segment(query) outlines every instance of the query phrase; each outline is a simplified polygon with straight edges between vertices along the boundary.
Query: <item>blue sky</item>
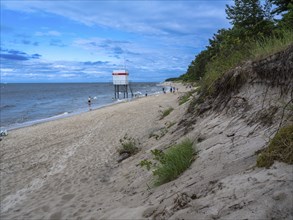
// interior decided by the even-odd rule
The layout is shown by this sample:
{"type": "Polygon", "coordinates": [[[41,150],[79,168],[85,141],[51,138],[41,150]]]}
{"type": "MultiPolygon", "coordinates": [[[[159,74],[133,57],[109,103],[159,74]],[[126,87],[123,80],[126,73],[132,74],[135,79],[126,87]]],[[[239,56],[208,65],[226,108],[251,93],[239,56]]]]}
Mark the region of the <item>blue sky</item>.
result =
{"type": "Polygon", "coordinates": [[[171,77],[176,77],[184,73],[192,60],[208,43],[208,39],[221,28],[226,28],[230,26],[225,13],[225,5],[233,2],[228,0],[180,0],[174,1],[162,0],[158,1],[140,0],[122,0],[118,1],[110,0],[52,0],[48,1],[34,0],[1,0],[1,82],[110,82],[112,78],[112,70],[126,67],[129,71],[131,81],[152,81],[159,82],[171,77]]]}

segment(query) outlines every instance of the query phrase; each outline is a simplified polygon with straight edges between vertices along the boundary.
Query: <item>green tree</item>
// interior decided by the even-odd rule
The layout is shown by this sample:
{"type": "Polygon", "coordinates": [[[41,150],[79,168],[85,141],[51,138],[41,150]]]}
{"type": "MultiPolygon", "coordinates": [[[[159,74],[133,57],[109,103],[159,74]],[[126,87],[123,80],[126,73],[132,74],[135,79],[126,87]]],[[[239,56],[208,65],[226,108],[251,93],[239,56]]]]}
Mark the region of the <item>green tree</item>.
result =
{"type": "Polygon", "coordinates": [[[264,18],[264,14],[260,4],[260,0],[235,0],[235,5],[233,6],[226,5],[226,9],[227,19],[231,20],[231,22],[230,23],[236,27],[246,28],[250,28],[254,27],[257,23],[261,22],[264,18]]]}
{"type": "Polygon", "coordinates": [[[247,38],[256,37],[265,35],[270,35],[274,27],[272,19],[271,10],[271,5],[268,0],[263,7],[259,0],[234,0],[234,6],[226,5],[226,9],[227,19],[229,19],[231,24],[233,25],[233,29],[238,29],[241,35],[243,40],[247,40],[247,38]]]}
{"type": "Polygon", "coordinates": [[[279,27],[286,29],[288,29],[293,30],[293,5],[292,0],[269,0],[276,6],[275,8],[272,12],[273,14],[278,15],[282,15],[282,17],[278,22],[279,27]]]}
{"type": "Polygon", "coordinates": [[[181,76],[179,77],[185,81],[196,81],[200,80],[201,77],[203,77],[206,71],[206,66],[211,59],[212,57],[211,53],[206,49],[206,50],[201,51],[195,58],[188,67],[187,72],[181,76]]]}
{"type": "Polygon", "coordinates": [[[274,14],[281,14],[288,11],[289,7],[289,4],[292,4],[292,0],[271,0],[269,1],[277,7],[271,12],[274,14]]]}

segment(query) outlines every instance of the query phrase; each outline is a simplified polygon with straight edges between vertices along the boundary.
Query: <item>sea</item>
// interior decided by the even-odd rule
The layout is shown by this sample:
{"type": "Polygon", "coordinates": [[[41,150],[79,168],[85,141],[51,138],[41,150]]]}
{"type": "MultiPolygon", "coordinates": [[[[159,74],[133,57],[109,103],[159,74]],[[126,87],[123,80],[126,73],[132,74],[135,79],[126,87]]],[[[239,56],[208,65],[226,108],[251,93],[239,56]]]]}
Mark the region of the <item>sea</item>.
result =
{"type": "MultiPolygon", "coordinates": [[[[27,126],[76,114],[89,111],[88,101],[89,95],[91,98],[91,110],[97,109],[109,105],[147,95],[154,95],[162,92],[162,87],[160,84],[147,82],[148,83],[131,83],[131,90],[134,95],[133,98],[130,91],[129,91],[127,100],[119,99],[114,99],[114,87],[112,83],[9,83],[5,84],[1,83],[1,93],[0,114],[1,130],[9,130],[27,126]]],[[[123,92],[118,98],[124,98],[123,92]]]]}

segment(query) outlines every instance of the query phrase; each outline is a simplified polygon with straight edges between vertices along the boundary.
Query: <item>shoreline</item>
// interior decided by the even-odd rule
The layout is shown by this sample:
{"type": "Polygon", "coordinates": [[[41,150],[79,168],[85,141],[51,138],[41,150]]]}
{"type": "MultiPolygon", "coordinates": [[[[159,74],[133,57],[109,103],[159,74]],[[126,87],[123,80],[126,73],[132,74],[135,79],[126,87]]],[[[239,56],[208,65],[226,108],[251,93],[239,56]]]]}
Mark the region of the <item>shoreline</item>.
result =
{"type": "MultiPolygon", "coordinates": [[[[92,109],[96,109],[119,102],[123,98],[123,94],[118,99],[114,100],[113,95],[112,83],[92,83],[89,85],[82,83],[68,83],[65,85],[61,85],[55,83],[47,84],[47,82],[45,87],[38,83],[31,87],[26,83],[20,85],[20,88],[17,83],[5,87],[1,93],[1,120],[0,129],[9,131],[19,128],[29,126],[35,124],[57,119],[89,111],[87,100],[87,97],[92,96],[92,109]],[[29,93],[23,92],[20,91],[26,91],[29,93]]],[[[142,82],[144,83],[136,82],[132,84],[133,96],[144,96],[146,90],[150,93],[154,93],[162,91],[161,88],[157,82],[142,82]]],[[[128,96],[130,100],[132,97],[131,91],[129,90],[128,96]]]]}
{"type": "MultiPolygon", "coordinates": [[[[125,99],[117,99],[115,100],[111,103],[102,104],[91,109],[87,108],[81,109],[77,111],[71,112],[64,112],[60,114],[51,116],[47,118],[43,118],[30,121],[28,121],[18,124],[13,124],[6,126],[1,127],[1,131],[10,131],[8,132],[15,130],[32,126],[36,125],[65,118],[72,117],[89,112],[94,111],[111,106],[127,102],[131,102],[141,98],[146,98],[146,96],[142,95],[141,96],[125,99]]],[[[149,97],[164,94],[161,92],[154,92],[156,93],[148,94],[149,97]]]]}

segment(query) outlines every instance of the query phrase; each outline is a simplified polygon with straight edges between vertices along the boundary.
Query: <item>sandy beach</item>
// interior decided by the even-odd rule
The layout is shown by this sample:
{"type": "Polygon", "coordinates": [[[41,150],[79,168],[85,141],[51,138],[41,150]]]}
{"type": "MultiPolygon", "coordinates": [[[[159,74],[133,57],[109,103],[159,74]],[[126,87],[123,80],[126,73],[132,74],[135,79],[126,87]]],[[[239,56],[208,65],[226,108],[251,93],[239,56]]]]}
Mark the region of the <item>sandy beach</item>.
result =
{"type": "Polygon", "coordinates": [[[238,93],[239,98],[231,99],[224,112],[208,111],[196,118],[191,119],[192,127],[186,132],[186,127],[177,123],[188,123],[189,117],[185,114],[190,102],[179,105],[178,98],[188,90],[180,84],[178,93],[173,94],[169,93],[140,98],[133,101],[122,103],[74,116],[11,131],[1,142],[1,220],[22,219],[48,219],[52,220],[65,219],[207,219],[293,219],[292,165],[276,162],[270,169],[256,168],[256,152],[264,148],[277,131],[279,122],[283,118],[281,109],[276,113],[270,126],[264,125],[257,119],[258,114],[264,111],[263,106],[270,108],[273,99],[275,105],[282,106],[284,102],[288,102],[288,97],[280,98],[280,92],[278,88],[268,90],[263,86],[256,86],[250,84],[244,86],[238,93]],[[151,185],[153,178],[152,172],[139,167],[140,161],[151,158],[150,149],[163,150],[187,138],[195,142],[198,156],[191,166],[177,179],[157,187],[151,185]],[[140,141],[140,152],[118,163],[118,150],[121,146],[119,140],[126,135],[140,141]],[[161,120],[162,112],[171,107],[175,110],[161,120]],[[248,109],[241,100],[249,100],[250,106],[248,109]]]}
{"type": "MultiPolygon", "coordinates": [[[[117,163],[117,150],[120,146],[119,140],[126,134],[138,140],[141,144],[142,150],[140,154],[153,147],[149,135],[164,126],[165,120],[159,120],[161,111],[172,106],[177,111],[182,111],[178,106],[178,96],[186,88],[182,85],[174,95],[170,93],[140,98],[129,102],[122,103],[66,118],[35,125],[11,131],[1,142],[1,211],[2,219],[62,219],[77,218],[86,219],[90,216],[97,217],[119,198],[123,197],[122,192],[126,190],[126,186],[121,185],[120,189],[114,189],[109,182],[122,181],[118,178],[127,178],[130,174],[127,167],[119,176],[112,174],[114,168],[121,165],[117,163]]],[[[169,120],[173,122],[176,118],[175,114],[169,120]]]]}

